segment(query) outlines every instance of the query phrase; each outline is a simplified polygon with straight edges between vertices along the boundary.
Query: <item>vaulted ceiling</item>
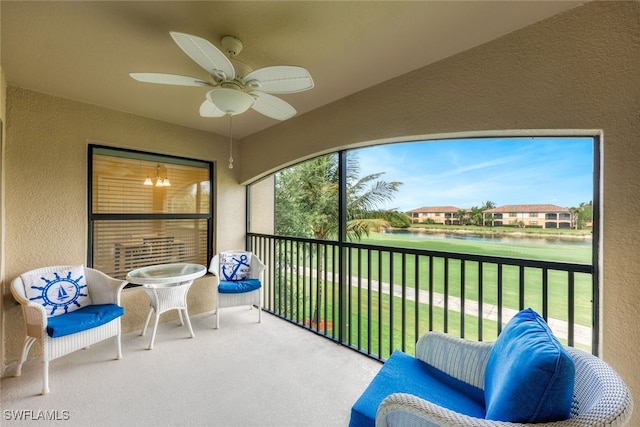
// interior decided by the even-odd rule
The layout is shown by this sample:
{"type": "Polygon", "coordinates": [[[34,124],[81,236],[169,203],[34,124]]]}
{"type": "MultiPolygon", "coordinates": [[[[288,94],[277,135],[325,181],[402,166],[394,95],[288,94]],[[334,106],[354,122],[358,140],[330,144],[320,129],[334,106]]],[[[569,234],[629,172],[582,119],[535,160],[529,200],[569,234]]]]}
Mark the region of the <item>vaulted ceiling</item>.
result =
{"type": "MultiPolygon", "coordinates": [[[[238,58],[254,69],[271,65],[299,65],[309,70],[316,84],[312,90],[280,96],[296,108],[300,115],[364,89],[486,42],[585,3],[578,1],[241,1],[2,1],[0,5],[0,46],[2,66],[7,84],[193,128],[228,135],[228,120],[224,118],[202,118],[198,111],[208,89],[203,87],[168,86],[137,82],[129,76],[129,72],[159,72],[209,79],[207,72],[186,56],[168,34],[171,30],[203,37],[219,47],[222,36],[231,35],[243,40],[244,48],[238,58]]],[[[234,118],[234,137],[243,137],[280,123],[250,110],[234,118]]]]}

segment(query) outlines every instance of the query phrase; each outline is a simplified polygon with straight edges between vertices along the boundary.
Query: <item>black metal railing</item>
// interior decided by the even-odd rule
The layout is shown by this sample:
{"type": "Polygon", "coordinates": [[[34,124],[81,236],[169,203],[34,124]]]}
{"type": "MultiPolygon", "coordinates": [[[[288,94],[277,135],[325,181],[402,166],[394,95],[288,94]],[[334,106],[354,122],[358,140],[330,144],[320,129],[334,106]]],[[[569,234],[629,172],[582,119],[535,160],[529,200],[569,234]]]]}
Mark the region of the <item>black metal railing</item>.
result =
{"type": "Polygon", "coordinates": [[[396,348],[412,354],[418,337],[430,330],[438,330],[469,339],[484,341],[494,341],[505,323],[519,310],[531,306],[545,318],[556,336],[564,343],[597,354],[598,334],[594,310],[596,298],[592,265],[425,250],[287,237],[250,233],[248,237],[248,248],[259,256],[267,266],[264,288],[264,310],[379,360],[385,360],[396,348]]]}

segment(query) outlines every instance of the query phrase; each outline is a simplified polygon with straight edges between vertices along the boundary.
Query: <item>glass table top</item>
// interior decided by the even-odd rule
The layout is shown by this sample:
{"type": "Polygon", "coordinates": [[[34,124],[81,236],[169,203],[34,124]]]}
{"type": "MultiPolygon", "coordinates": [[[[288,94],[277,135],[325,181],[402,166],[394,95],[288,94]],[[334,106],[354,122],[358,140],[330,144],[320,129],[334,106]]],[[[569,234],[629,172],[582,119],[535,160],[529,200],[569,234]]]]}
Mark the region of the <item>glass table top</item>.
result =
{"type": "Polygon", "coordinates": [[[165,284],[175,284],[188,281],[193,280],[206,274],[206,267],[200,264],[188,263],[176,263],[172,264],[162,264],[149,266],[136,269],[127,274],[126,280],[131,283],[144,285],[165,284]]]}

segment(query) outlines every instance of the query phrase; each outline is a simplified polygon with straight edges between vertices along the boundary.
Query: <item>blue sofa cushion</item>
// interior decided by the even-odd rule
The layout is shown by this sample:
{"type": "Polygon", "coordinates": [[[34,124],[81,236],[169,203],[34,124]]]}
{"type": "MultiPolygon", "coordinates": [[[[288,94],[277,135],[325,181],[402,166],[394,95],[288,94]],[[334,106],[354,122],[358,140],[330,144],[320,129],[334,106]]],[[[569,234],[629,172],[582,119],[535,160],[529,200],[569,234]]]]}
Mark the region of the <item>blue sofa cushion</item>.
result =
{"type": "Polygon", "coordinates": [[[234,293],[243,293],[252,291],[261,288],[261,281],[258,279],[245,279],[247,280],[231,281],[220,281],[218,287],[219,293],[223,293],[227,294],[234,293]]]}
{"type": "Polygon", "coordinates": [[[356,401],[351,410],[350,427],[374,427],[377,409],[384,398],[391,394],[400,392],[413,394],[440,406],[460,413],[479,418],[484,418],[485,414],[484,394],[482,390],[460,381],[417,359],[400,351],[395,351],[382,367],[360,398],[356,401]]]}
{"type": "Polygon", "coordinates": [[[529,308],[518,312],[507,325],[496,341],[490,353],[485,373],[485,396],[487,419],[501,421],[530,423],[551,422],[569,418],[573,395],[575,372],[574,361],[554,335],[544,320],[533,309],[529,308]]]}
{"type": "Polygon", "coordinates": [[[97,305],[90,305],[69,313],[49,318],[47,325],[47,331],[48,335],[54,338],[72,334],[78,332],[106,324],[112,320],[124,315],[124,308],[115,304],[99,304],[97,305]]]}

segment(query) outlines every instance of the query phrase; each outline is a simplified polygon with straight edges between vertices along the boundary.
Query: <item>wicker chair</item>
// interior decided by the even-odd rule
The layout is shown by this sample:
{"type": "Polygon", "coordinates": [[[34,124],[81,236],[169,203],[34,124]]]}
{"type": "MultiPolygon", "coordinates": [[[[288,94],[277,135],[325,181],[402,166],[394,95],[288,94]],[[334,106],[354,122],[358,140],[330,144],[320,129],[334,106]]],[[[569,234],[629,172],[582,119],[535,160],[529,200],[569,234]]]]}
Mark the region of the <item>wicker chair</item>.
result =
{"type": "MultiPolygon", "coordinates": [[[[568,427],[623,426],[629,421],[633,406],[631,394],[623,381],[611,367],[597,357],[575,348],[566,347],[574,361],[576,370],[573,402],[570,419],[549,423],[526,424],[495,421],[475,418],[454,412],[431,403],[413,395],[402,393],[391,394],[382,401],[376,415],[376,427],[459,426],[497,427],[502,426],[530,426],[568,427]]],[[[424,335],[418,342],[416,348],[416,357],[458,379],[482,389],[484,381],[484,371],[493,343],[472,342],[439,332],[431,332],[424,335]],[[475,370],[468,367],[480,367],[475,370]]]]}
{"type": "MultiPolygon", "coordinates": [[[[116,345],[116,359],[122,359],[121,342],[121,317],[123,310],[120,306],[120,294],[126,282],[112,278],[98,270],[84,267],[84,276],[92,303],[88,308],[93,309],[101,305],[116,308],[117,314],[112,314],[115,318],[97,326],[59,337],[50,337],[48,330],[49,319],[46,310],[41,304],[32,301],[28,298],[25,284],[20,276],[14,279],[11,284],[11,291],[15,299],[21,304],[25,326],[26,336],[20,360],[13,376],[20,376],[23,365],[27,358],[30,349],[36,341],[40,342],[42,350],[43,374],[43,386],[41,394],[47,394],[49,390],[48,372],[49,362],[60,357],[91,345],[113,337],[116,345]]],[[[51,266],[30,271],[24,274],[34,274],[43,275],[68,269],[73,266],[51,266]]]]}
{"type": "MultiPolygon", "coordinates": [[[[218,277],[219,282],[216,288],[216,328],[219,328],[220,314],[220,308],[248,305],[251,309],[254,305],[258,307],[258,321],[260,324],[262,317],[262,288],[261,283],[263,272],[267,266],[253,253],[247,252],[250,256],[250,269],[248,279],[261,281],[257,289],[244,290],[242,286],[243,282],[241,281],[234,282],[225,280],[225,276],[221,270],[220,261],[220,254],[214,256],[211,261],[209,271],[218,277]],[[233,291],[228,292],[229,288],[233,291]]],[[[234,253],[239,251],[228,251],[234,253]]]]}

